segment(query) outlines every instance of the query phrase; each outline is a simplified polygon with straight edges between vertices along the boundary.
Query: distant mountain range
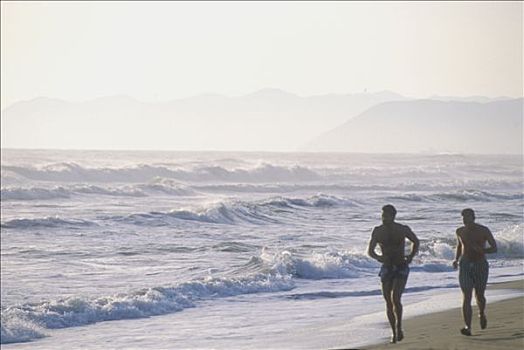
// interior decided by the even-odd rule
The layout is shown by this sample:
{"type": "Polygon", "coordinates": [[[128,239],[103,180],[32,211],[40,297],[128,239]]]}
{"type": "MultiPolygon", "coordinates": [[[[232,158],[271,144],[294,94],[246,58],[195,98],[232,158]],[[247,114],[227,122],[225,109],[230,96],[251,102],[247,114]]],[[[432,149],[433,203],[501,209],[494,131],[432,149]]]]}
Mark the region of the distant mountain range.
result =
{"type": "Polygon", "coordinates": [[[264,89],[238,98],[211,94],[159,103],[144,103],[127,96],[104,97],[84,102],[69,102],[57,99],[42,98],[16,103],[1,112],[2,147],[17,148],[103,149],[116,149],[290,151],[412,152],[522,153],[522,99],[494,98],[476,96],[463,98],[435,97],[430,100],[414,100],[392,92],[348,94],[331,94],[303,97],[277,89],[264,89]]]}
{"type": "Polygon", "coordinates": [[[316,136],[335,127],[372,106],[386,101],[405,100],[403,96],[390,92],[350,94],[331,94],[303,97],[277,89],[264,89],[238,98],[211,94],[159,103],[144,103],[127,96],[104,97],[85,102],[69,102],[56,99],[42,98],[16,103],[2,112],[2,146],[16,148],[162,149],[173,150],[251,150],[292,151],[316,136]]]}
{"type": "Polygon", "coordinates": [[[449,101],[419,100],[388,102],[374,106],[340,126],[323,134],[303,147],[305,151],[343,151],[381,153],[438,152],[496,154],[521,154],[523,150],[523,105],[524,99],[520,98],[486,103],[449,101]]]}

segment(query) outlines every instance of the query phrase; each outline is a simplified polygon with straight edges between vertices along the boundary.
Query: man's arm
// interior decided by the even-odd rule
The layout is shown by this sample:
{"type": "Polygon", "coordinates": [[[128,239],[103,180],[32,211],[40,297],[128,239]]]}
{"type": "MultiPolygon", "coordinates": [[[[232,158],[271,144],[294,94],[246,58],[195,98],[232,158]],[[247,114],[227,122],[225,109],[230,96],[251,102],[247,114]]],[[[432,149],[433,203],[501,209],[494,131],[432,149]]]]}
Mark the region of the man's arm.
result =
{"type": "Polygon", "coordinates": [[[376,254],[375,249],[378,243],[377,236],[377,229],[375,228],[372,233],[368,248],[368,255],[374,259],[382,263],[383,261],[383,256],[381,255],[376,254]]]}
{"type": "Polygon", "coordinates": [[[407,227],[406,236],[412,243],[411,252],[407,257],[406,260],[408,264],[412,262],[413,257],[418,253],[420,243],[419,240],[409,227],[407,227]]]}
{"type": "Polygon", "coordinates": [[[489,248],[484,248],[484,253],[488,254],[491,253],[496,253],[497,251],[497,245],[495,240],[491,232],[487,227],[486,229],[486,239],[490,246],[489,248]]]}
{"type": "Polygon", "coordinates": [[[456,233],[457,235],[457,243],[456,254],[455,259],[452,264],[454,269],[457,269],[458,265],[458,261],[462,254],[462,242],[459,236],[459,232],[458,229],[456,233]]]}

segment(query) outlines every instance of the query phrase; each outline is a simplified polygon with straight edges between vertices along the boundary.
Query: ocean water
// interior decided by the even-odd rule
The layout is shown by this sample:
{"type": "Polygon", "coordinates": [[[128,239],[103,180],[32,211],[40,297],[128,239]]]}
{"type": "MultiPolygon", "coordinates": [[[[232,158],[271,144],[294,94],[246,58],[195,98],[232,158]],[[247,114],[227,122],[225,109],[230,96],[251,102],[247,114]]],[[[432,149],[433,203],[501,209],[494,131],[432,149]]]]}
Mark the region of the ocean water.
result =
{"type": "MultiPolygon", "coordinates": [[[[489,226],[499,246],[498,253],[489,256],[491,282],[521,278],[524,273],[523,161],[521,156],[320,154],[294,153],[152,152],[2,150],[1,183],[1,343],[7,348],[133,348],[304,349],[367,344],[388,336],[378,275],[379,265],[365,254],[372,228],[380,224],[381,206],[391,202],[398,210],[397,221],[410,226],[421,241],[420,253],[414,259],[404,299],[406,316],[460,305],[457,273],[451,267],[456,245],[455,229],[462,225],[460,211],[469,206],[477,212],[477,222],[489,226]]],[[[488,293],[488,301],[510,296],[506,291],[488,293]]]]}

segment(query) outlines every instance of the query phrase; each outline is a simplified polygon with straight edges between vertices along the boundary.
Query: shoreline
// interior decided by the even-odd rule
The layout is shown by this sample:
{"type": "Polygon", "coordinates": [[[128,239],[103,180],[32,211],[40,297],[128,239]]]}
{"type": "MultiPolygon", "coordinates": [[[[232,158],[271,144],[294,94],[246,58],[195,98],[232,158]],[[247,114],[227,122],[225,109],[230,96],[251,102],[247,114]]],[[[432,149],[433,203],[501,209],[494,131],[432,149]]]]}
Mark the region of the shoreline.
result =
{"type": "MultiPolygon", "coordinates": [[[[472,336],[468,337],[458,333],[464,324],[460,307],[443,311],[403,319],[403,327],[405,336],[404,340],[395,344],[383,343],[378,343],[362,347],[360,349],[386,349],[390,350],[419,349],[473,349],[477,350],[492,349],[515,349],[524,348],[524,295],[491,303],[487,300],[486,314],[488,321],[488,327],[481,331],[478,320],[478,310],[474,298],[472,302],[473,315],[472,326],[472,336]]],[[[514,281],[488,284],[488,289],[513,289],[524,290],[524,279],[514,281]]],[[[349,346],[336,350],[351,349],[356,348],[349,346]]]]}

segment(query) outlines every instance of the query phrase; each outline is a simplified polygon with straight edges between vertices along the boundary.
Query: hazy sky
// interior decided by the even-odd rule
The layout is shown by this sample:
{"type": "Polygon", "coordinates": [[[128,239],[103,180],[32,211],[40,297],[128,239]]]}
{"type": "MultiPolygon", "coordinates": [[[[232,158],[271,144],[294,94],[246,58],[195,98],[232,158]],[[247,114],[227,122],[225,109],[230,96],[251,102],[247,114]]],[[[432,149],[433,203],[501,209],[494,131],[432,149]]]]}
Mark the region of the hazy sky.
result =
{"type": "Polygon", "coordinates": [[[2,1],[1,62],[1,91],[2,109],[14,102],[44,96],[73,100],[85,100],[105,95],[126,94],[145,101],[169,100],[204,93],[243,95],[268,86],[303,95],[388,90],[415,97],[426,97],[434,94],[451,95],[522,96],[522,57],[523,6],[521,2],[500,3],[400,2],[361,2],[221,2],[18,2],[2,1]]]}

